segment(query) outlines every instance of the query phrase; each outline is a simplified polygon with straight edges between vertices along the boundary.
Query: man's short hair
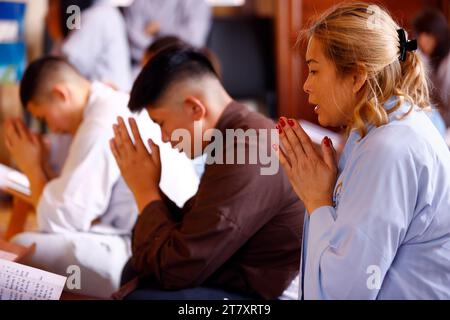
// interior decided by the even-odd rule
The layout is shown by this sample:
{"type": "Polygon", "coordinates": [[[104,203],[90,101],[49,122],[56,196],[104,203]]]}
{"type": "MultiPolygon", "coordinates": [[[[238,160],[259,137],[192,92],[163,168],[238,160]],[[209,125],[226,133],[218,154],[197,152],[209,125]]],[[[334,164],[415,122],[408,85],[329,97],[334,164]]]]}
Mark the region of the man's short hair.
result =
{"type": "Polygon", "coordinates": [[[175,36],[163,36],[165,37],[160,37],[155,40],[151,45],[149,45],[145,52],[148,55],[155,55],[160,52],[171,48],[189,48],[193,47],[191,46],[187,43],[181,39],[175,36]]]}
{"type": "Polygon", "coordinates": [[[70,73],[79,75],[78,71],[67,61],[64,58],[51,56],[45,56],[47,57],[40,58],[32,62],[27,68],[23,76],[20,86],[20,98],[23,106],[25,109],[31,100],[35,99],[37,95],[43,92],[42,89],[47,87],[51,81],[55,81],[65,76],[70,73]]]}
{"type": "Polygon", "coordinates": [[[198,79],[208,75],[219,79],[211,62],[203,53],[195,49],[189,48],[171,48],[166,50],[162,50],[153,57],[142,70],[134,84],[130,95],[129,108],[132,112],[137,112],[141,111],[145,108],[155,104],[159,98],[163,95],[170,86],[177,82],[183,81],[187,79],[198,79]]]}

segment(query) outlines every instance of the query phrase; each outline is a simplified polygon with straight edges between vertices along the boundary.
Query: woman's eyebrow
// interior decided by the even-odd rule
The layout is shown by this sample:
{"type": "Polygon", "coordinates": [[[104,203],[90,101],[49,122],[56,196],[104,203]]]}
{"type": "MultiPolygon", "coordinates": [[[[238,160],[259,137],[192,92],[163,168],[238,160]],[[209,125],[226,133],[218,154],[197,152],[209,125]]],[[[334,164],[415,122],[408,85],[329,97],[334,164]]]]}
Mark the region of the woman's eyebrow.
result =
{"type": "Polygon", "coordinates": [[[318,61],[313,59],[310,59],[306,61],[307,65],[312,64],[310,63],[314,63],[318,64],[319,62],[318,61]]]}

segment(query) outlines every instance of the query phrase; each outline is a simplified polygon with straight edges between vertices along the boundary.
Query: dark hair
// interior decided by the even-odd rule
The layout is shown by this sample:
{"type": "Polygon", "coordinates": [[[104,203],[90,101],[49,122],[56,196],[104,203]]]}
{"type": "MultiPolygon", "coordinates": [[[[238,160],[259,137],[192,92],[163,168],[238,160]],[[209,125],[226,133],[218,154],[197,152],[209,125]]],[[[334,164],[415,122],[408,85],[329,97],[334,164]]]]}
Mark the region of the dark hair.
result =
{"type": "MultiPolygon", "coordinates": [[[[176,49],[174,48],[183,49],[195,49],[195,47],[181,39],[176,36],[165,36],[156,39],[145,51],[146,55],[151,56],[155,55],[161,51],[169,49],[176,49]]],[[[211,63],[214,68],[215,72],[220,80],[222,72],[220,60],[214,52],[206,47],[204,47],[197,50],[205,55],[211,63]]]]}
{"type": "Polygon", "coordinates": [[[186,48],[191,47],[190,45],[181,39],[176,36],[163,36],[165,37],[160,37],[155,40],[150,46],[148,46],[145,52],[147,54],[156,54],[161,51],[171,48],[186,48]]]}
{"type": "Polygon", "coordinates": [[[413,20],[413,24],[416,34],[427,33],[431,34],[436,37],[437,42],[436,47],[431,55],[431,63],[434,69],[437,70],[443,60],[448,54],[450,51],[450,29],[447,21],[445,17],[441,12],[436,9],[426,9],[413,20]]]}
{"type": "Polygon", "coordinates": [[[149,105],[155,103],[173,83],[184,80],[188,78],[199,78],[208,75],[218,78],[213,66],[207,57],[198,50],[190,48],[171,48],[159,52],[147,63],[139,75],[132,88],[129,103],[129,109],[133,112],[141,111],[149,105]]]}
{"type": "Polygon", "coordinates": [[[39,87],[45,85],[51,78],[55,78],[56,74],[60,73],[61,71],[66,72],[70,70],[77,74],[79,74],[74,67],[68,62],[64,58],[51,56],[45,56],[47,57],[40,58],[32,62],[25,71],[20,84],[20,97],[23,107],[26,108],[29,102],[35,97],[39,90],[39,87]]]}

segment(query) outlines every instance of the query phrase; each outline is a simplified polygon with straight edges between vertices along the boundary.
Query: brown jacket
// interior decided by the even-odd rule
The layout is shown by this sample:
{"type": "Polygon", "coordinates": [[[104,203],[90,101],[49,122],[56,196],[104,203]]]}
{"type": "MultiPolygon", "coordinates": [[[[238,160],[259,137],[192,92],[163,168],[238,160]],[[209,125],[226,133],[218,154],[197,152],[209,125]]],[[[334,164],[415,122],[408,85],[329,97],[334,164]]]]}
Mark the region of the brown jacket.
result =
{"type": "MultiPolygon", "coordinates": [[[[218,285],[223,288],[254,294],[266,299],[277,299],[298,274],[300,259],[300,253],[304,207],[292,189],[281,167],[276,175],[261,175],[260,169],[262,165],[258,164],[217,164],[207,165],[197,193],[181,210],[168,200],[152,202],[143,210],[134,229],[132,265],[142,276],[150,277],[159,284],[161,289],[174,290],[203,285],[218,285]]],[[[217,127],[225,136],[225,129],[274,129],[274,123],[262,115],[248,111],[244,106],[233,102],[226,108],[219,121],[217,127]]],[[[244,144],[247,150],[254,147],[248,141],[244,144]]],[[[236,139],[233,148],[237,149],[239,143],[236,139]]],[[[226,144],[224,143],[223,153],[226,154],[226,144]]],[[[264,143],[270,144],[269,140],[265,139],[264,143]]]]}

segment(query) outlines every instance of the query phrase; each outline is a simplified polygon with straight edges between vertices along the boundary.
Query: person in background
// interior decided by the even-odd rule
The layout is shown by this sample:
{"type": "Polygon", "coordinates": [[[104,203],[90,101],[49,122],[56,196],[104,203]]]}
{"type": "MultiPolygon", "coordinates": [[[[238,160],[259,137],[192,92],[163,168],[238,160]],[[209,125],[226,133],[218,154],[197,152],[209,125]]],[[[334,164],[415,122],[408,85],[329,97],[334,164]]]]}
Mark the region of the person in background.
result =
{"type": "Polygon", "coordinates": [[[450,151],[427,115],[426,110],[430,105],[426,73],[420,55],[415,51],[417,45],[386,11],[377,6],[378,26],[369,23],[375,6],[364,2],[340,4],[324,12],[302,35],[308,42],[306,58],[310,73],[303,87],[318,115],[319,123],[326,127],[346,127],[349,135],[339,163],[331,139],[323,139],[320,152],[315,149],[310,139],[297,121],[282,117],[278,125],[282,147],[276,146],[282,164],[295,191],[306,207],[304,236],[301,271],[301,289],[303,299],[450,299],[450,151]]]}
{"type": "Polygon", "coordinates": [[[200,48],[205,46],[211,23],[211,9],[205,0],[135,0],[129,7],[125,8],[124,13],[130,48],[133,67],[138,67],[144,55],[145,50],[159,37],[171,36],[173,35],[178,37],[192,46],[200,48]]]}
{"type": "Polygon", "coordinates": [[[119,9],[110,4],[108,0],[50,0],[46,22],[48,32],[53,43],[52,55],[62,55],[73,65],[78,69],[81,74],[89,80],[106,82],[112,86],[126,92],[130,90],[132,83],[129,47],[127,37],[125,23],[119,9]],[[80,25],[78,29],[70,29],[70,23],[76,22],[73,11],[67,12],[69,7],[75,5],[81,9],[80,25]]]}
{"type": "Polygon", "coordinates": [[[430,78],[433,84],[432,96],[434,101],[437,105],[439,110],[443,116],[447,127],[450,127],[450,30],[448,22],[443,13],[435,9],[426,9],[417,16],[413,21],[414,30],[417,36],[418,46],[427,59],[431,70],[430,78]]]}
{"type": "MultiPolygon", "coordinates": [[[[132,79],[129,48],[124,19],[119,10],[110,4],[108,0],[49,0],[48,9],[46,20],[47,30],[53,45],[52,54],[64,57],[89,81],[101,81],[116,89],[128,92],[132,84],[132,79]],[[76,12],[72,10],[71,6],[75,6],[80,9],[81,13],[78,21],[80,22],[79,28],[71,28],[71,23],[77,22],[76,12]]],[[[50,166],[56,173],[60,172],[66,158],[73,136],[69,134],[62,134],[50,132],[45,137],[50,147],[50,166]]]]}
{"type": "MultiPolygon", "coordinates": [[[[81,288],[74,288],[72,292],[100,298],[109,298],[119,287],[122,268],[131,255],[130,236],[137,217],[137,208],[132,194],[124,182],[109,146],[109,140],[113,135],[112,125],[118,116],[135,118],[144,137],[160,141],[160,130],[145,113],[131,114],[127,107],[130,95],[115,90],[100,82],[90,82],[65,60],[58,57],[45,57],[31,63],[24,75],[20,88],[20,95],[23,106],[35,117],[44,120],[52,132],[72,134],[73,138],[60,175],[54,177],[48,170],[44,149],[38,135],[30,132],[20,120],[9,121],[5,127],[6,144],[19,169],[29,178],[31,189],[31,199],[37,215],[38,230],[17,235],[12,242],[27,246],[36,242],[36,250],[26,263],[67,277],[68,266],[79,266],[81,274],[81,288]]],[[[174,201],[181,205],[195,193],[198,183],[191,161],[165,144],[161,147],[163,170],[160,188],[174,201]]]]}

